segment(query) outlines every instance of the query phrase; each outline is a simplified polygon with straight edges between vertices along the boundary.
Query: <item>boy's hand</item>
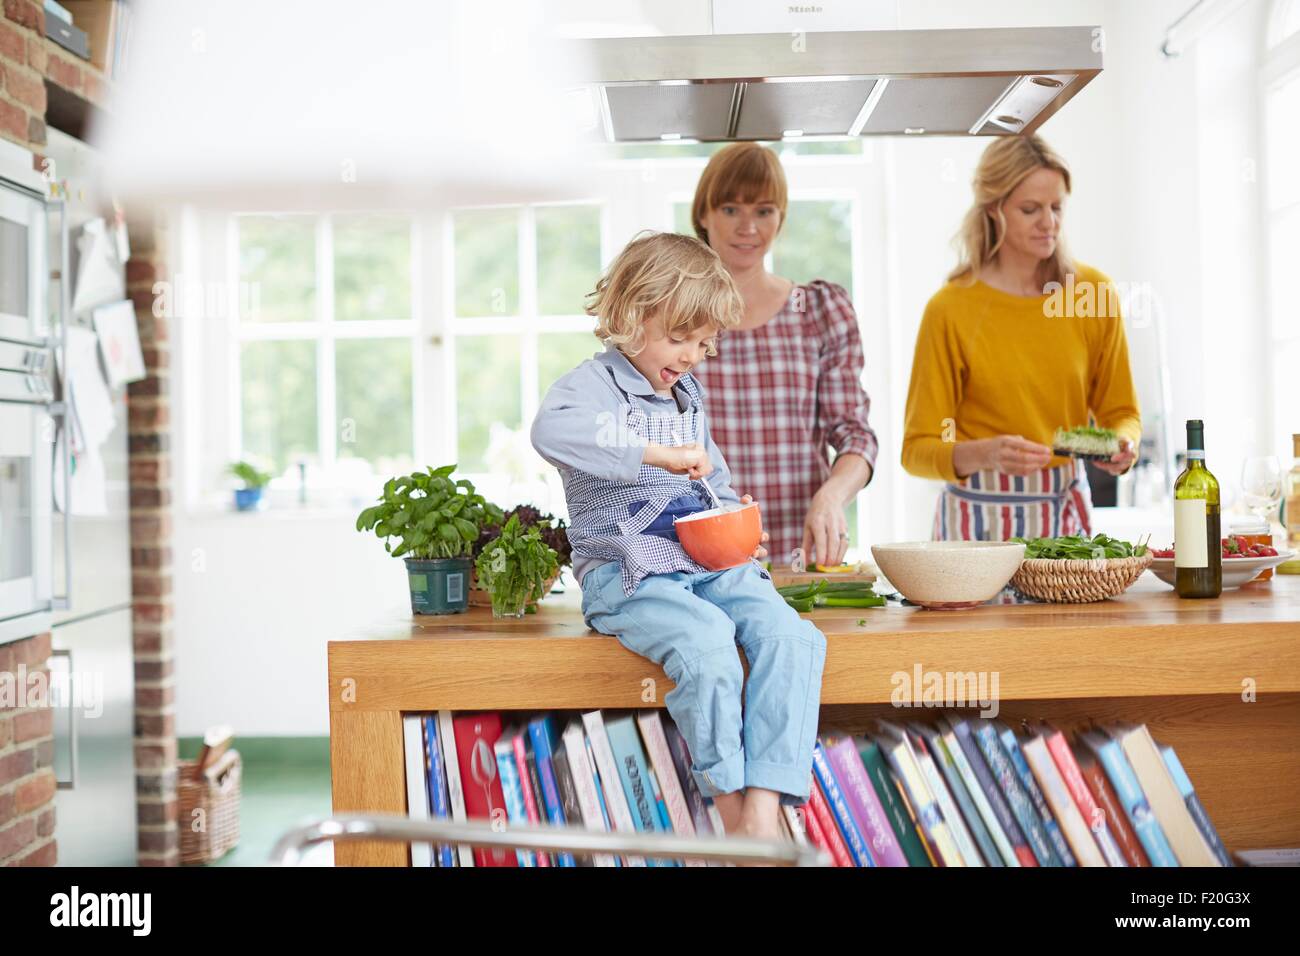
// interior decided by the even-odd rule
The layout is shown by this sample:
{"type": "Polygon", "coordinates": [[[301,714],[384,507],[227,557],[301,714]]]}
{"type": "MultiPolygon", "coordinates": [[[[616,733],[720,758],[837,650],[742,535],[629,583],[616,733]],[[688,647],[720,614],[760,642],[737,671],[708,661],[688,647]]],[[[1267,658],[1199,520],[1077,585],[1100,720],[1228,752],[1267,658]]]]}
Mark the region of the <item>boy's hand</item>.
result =
{"type": "MultiPolygon", "coordinates": [[[[753,553],[752,557],[760,560],[768,556],[768,550],[761,544],[770,540],[769,534],[765,531],[761,532],[760,544],[753,553]]],[[[747,494],[741,497],[741,504],[750,504],[753,500],[751,495],[747,494]]]]}
{"type": "Polygon", "coordinates": [[[650,443],[646,445],[643,460],[644,464],[665,469],[671,473],[685,475],[692,479],[697,479],[709,474],[714,470],[702,444],[695,443],[678,446],[664,446],[650,443]]]}

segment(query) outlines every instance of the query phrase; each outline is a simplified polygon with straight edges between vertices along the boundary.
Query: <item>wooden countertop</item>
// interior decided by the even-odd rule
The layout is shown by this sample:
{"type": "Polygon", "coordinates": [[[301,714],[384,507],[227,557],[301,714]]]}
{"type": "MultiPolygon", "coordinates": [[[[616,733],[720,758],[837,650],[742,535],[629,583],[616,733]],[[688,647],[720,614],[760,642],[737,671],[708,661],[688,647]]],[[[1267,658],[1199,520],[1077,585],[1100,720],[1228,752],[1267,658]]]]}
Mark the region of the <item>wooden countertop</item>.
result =
{"type": "MultiPolygon", "coordinates": [[[[829,638],[822,694],[823,703],[890,702],[899,672],[932,671],[997,675],[997,693],[1005,700],[1217,694],[1242,695],[1244,685],[1260,694],[1300,692],[1300,577],[1286,576],[1226,592],[1214,600],[1182,600],[1149,573],[1120,598],[1088,605],[1020,604],[946,612],[894,606],[878,609],[824,609],[807,614],[829,638]]],[[[656,680],[659,701],[672,684],[659,668],[626,649],[613,638],[588,630],[581,618],[577,588],[542,601],[538,613],[519,620],[495,621],[486,607],[456,615],[412,617],[408,611],[393,611],[359,632],[329,643],[330,683],[349,678],[357,692],[345,700],[330,694],[334,710],[639,707],[643,680],[656,680]]]]}

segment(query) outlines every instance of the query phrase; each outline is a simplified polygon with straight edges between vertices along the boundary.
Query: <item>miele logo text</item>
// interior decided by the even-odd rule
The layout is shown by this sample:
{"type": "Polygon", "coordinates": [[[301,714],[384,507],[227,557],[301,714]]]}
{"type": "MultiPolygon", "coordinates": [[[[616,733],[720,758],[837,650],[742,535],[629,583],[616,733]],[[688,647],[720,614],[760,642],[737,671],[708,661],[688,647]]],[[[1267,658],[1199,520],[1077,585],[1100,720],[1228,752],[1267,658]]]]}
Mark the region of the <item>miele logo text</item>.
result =
{"type": "Polygon", "coordinates": [[[788,5],[788,12],[791,14],[819,14],[824,12],[824,8],[817,5],[788,5]]]}
{"type": "Polygon", "coordinates": [[[57,893],[51,897],[50,925],[58,927],[131,927],[134,936],[148,936],[151,930],[151,893],[91,893],[81,894],[77,885],[72,885],[70,893],[57,893]]]}

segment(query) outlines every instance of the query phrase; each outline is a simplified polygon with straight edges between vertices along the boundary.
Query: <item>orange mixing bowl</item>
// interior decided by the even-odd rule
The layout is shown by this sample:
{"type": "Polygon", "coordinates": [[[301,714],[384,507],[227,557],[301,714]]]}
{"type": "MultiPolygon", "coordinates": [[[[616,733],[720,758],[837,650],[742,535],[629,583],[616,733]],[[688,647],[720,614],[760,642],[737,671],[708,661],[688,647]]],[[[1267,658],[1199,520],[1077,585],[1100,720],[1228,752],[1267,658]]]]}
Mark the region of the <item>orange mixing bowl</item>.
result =
{"type": "Polygon", "coordinates": [[[691,558],[710,570],[722,570],[743,565],[751,558],[761,539],[761,517],[757,503],[751,503],[721,511],[714,509],[675,520],[674,527],[682,547],[691,558]]]}

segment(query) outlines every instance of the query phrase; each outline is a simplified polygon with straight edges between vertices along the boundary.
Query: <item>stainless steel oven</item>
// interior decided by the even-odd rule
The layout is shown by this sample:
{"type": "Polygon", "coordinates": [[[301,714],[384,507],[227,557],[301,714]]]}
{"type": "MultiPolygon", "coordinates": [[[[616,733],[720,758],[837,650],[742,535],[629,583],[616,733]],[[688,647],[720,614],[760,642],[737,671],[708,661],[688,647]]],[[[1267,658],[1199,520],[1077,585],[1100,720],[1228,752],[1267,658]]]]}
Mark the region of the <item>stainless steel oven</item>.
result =
{"type": "Polygon", "coordinates": [[[12,180],[7,172],[0,180],[0,643],[49,630],[52,613],[61,603],[53,592],[53,496],[55,467],[68,468],[66,452],[56,461],[56,447],[67,448],[68,442],[56,442],[67,411],[56,393],[56,357],[61,346],[67,297],[63,263],[67,262],[67,238],[62,203],[45,199],[39,177],[23,176],[12,180]]]}

